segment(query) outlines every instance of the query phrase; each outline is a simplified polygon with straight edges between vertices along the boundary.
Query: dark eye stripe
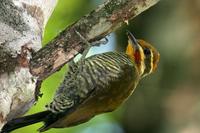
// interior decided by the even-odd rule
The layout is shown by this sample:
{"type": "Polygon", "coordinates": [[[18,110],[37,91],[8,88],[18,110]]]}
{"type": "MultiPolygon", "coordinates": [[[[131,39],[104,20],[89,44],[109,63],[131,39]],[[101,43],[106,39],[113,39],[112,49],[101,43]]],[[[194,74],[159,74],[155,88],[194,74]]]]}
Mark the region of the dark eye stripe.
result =
{"type": "Polygon", "coordinates": [[[145,71],[144,69],[143,76],[145,76],[147,74],[151,73],[152,69],[152,65],[151,65],[153,60],[152,59],[154,58],[151,58],[153,55],[152,51],[150,49],[146,48],[143,49],[143,50],[145,57],[144,61],[145,67],[145,71]]]}
{"type": "Polygon", "coordinates": [[[151,53],[152,52],[148,49],[150,48],[144,48],[143,51],[145,55],[150,55],[151,53]]]}

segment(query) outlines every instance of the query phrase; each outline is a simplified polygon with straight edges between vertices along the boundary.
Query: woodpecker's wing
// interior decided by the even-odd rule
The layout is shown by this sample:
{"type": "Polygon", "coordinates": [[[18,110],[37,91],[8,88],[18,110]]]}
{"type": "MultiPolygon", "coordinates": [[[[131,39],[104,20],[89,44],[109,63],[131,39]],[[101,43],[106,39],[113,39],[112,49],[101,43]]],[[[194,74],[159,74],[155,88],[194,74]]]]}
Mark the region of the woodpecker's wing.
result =
{"type": "Polygon", "coordinates": [[[121,80],[121,76],[124,72],[124,66],[129,66],[129,68],[133,68],[135,71],[133,62],[129,59],[127,55],[123,53],[112,52],[102,53],[104,54],[95,55],[85,59],[84,61],[80,61],[73,65],[74,69],[70,68],[62,84],[58,90],[56,94],[52,103],[48,106],[49,110],[53,112],[56,116],[51,116],[45,121],[45,125],[39,131],[45,131],[50,128],[55,127],[68,127],[72,125],[75,125],[84,121],[86,121],[92,117],[90,116],[81,118],[81,113],[78,119],[77,116],[69,118],[70,114],[74,114],[72,113],[84,104],[83,103],[89,100],[92,96],[97,95],[94,93],[100,93],[101,90],[105,91],[106,88],[109,88],[110,83],[113,81],[117,81],[117,78],[121,80]],[[64,126],[61,121],[66,121],[64,126]],[[57,123],[62,123],[61,126],[57,123]],[[73,119],[70,121],[67,119],[73,119]],[[63,119],[65,116],[65,120],[63,119]]]}

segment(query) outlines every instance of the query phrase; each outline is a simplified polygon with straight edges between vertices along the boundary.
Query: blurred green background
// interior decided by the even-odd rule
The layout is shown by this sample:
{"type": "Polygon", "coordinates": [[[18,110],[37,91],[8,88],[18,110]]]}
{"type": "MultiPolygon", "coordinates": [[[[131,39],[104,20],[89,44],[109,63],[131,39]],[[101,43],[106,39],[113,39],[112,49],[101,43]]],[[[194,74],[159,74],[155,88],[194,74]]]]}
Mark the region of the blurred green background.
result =
{"type": "MultiPolygon", "coordinates": [[[[128,100],[128,101],[117,110],[113,112],[97,116],[88,122],[75,127],[62,129],[52,129],[46,132],[49,133],[200,133],[200,58],[200,4],[200,0],[195,0],[191,1],[187,0],[176,1],[170,0],[161,0],[157,5],[144,12],[132,20],[129,25],[125,25],[109,36],[109,44],[100,47],[94,48],[90,51],[90,54],[96,54],[98,51],[103,52],[113,50],[124,51],[127,43],[127,38],[125,32],[126,28],[132,31],[137,38],[142,38],[151,43],[160,51],[161,59],[157,72],[147,77],[141,81],[133,95],[128,100]]],[[[96,8],[98,4],[103,3],[103,0],[58,0],[58,3],[46,27],[43,44],[45,44],[57,35],[61,31],[87,13],[96,8]]],[[[30,114],[44,110],[44,105],[50,102],[56,89],[62,81],[67,67],[66,66],[60,71],[51,76],[43,82],[41,91],[43,92],[43,96],[36,105],[27,113],[30,114]]],[[[39,123],[15,131],[12,133],[22,133],[27,132],[36,133],[36,131],[43,123],[39,123]]]]}

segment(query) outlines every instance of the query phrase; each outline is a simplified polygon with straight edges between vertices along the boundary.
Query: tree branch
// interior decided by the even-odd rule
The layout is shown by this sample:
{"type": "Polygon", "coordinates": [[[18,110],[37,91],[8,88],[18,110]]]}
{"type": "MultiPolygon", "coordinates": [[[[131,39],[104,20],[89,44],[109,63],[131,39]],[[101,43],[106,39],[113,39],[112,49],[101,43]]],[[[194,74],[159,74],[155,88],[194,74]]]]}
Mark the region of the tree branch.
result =
{"type": "Polygon", "coordinates": [[[77,31],[90,42],[101,39],[119,27],[125,22],[131,19],[147,9],[157,3],[160,0],[108,0],[107,2],[101,5],[95,10],[83,17],[78,21],[73,24],[63,31],[54,39],[50,42],[44,47],[36,53],[31,60],[30,65],[31,73],[34,75],[39,77],[39,80],[42,80],[50,75],[54,72],[61,68],[64,64],[71,60],[74,56],[83,51],[84,45],[80,38],[75,31],[77,31]]]}

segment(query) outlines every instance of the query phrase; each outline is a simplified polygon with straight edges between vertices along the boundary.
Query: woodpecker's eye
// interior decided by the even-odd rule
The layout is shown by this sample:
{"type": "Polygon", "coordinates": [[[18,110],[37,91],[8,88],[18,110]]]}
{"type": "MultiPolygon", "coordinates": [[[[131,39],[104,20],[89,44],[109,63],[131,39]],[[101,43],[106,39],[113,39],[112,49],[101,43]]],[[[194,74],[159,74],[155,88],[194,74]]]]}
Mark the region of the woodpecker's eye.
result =
{"type": "Polygon", "coordinates": [[[151,52],[148,48],[144,48],[144,50],[143,50],[145,55],[150,55],[151,53],[151,52]]]}

